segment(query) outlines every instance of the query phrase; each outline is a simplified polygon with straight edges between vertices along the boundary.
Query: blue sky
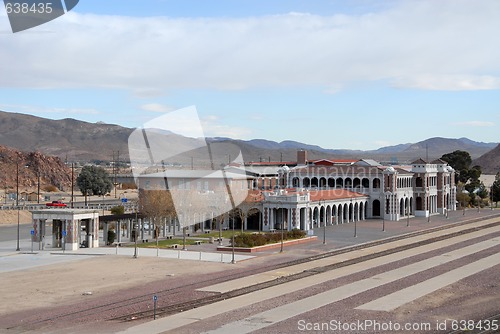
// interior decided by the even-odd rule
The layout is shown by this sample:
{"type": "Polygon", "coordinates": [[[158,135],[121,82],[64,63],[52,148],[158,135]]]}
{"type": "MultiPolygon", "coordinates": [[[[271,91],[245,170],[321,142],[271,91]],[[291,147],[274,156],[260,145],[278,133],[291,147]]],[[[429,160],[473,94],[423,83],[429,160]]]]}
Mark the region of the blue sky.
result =
{"type": "Polygon", "coordinates": [[[71,12],[51,22],[23,32],[12,34],[4,9],[0,7],[0,110],[31,114],[52,119],[71,118],[92,122],[101,121],[135,128],[165,113],[196,105],[206,135],[245,139],[294,140],[329,148],[374,149],[384,146],[423,140],[430,137],[469,138],[477,141],[500,142],[500,44],[496,42],[500,24],[500,2],[495,0],[389,1],[353,0],[211,0],[82,0],[71,12]]]}

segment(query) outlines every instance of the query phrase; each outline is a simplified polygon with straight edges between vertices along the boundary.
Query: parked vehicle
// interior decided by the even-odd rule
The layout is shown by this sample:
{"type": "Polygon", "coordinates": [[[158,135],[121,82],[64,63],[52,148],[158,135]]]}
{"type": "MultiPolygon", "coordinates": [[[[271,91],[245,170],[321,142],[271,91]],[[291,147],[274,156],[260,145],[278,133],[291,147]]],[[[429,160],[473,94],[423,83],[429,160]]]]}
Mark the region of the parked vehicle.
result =
{"type": "Polygon", "coordinates": [[[61,201],[53,201],[49,203],[46,203],[46,206],[49,207],[67,207],[67,204],[66,204],[61,201]]]}

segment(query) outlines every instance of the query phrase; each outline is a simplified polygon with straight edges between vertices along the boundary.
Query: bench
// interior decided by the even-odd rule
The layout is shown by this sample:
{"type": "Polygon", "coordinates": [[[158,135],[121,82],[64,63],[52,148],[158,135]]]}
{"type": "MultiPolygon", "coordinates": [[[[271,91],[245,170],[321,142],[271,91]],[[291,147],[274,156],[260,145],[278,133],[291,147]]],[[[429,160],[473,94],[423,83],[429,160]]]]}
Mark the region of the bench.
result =
{"type": "Polygon", "coordinates": [[[175,248],[176,249],[180,246],[178,244],[174,244],[169,247],[171,248],[175,248]]]}
{"type": "Polygon", "coordinates": [[[173,235],[168,235],[164,238],[169,239],[173,239],[173,235]]]}
{"type": "Polygon", "coordinates": [[[201,245],[202,243],[202,241],[200,240],[196,240],[195,243],[195,245],[201,245]]]}

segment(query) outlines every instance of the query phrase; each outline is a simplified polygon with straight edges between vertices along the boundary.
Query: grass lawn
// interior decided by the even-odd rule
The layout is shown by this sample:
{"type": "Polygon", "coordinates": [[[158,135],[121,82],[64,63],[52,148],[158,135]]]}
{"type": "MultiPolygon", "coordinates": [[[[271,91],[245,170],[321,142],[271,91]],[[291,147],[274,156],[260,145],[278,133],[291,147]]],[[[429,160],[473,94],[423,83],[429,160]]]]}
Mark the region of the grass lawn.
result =
{"type": "MultiPolygon", "coordinates": [[[[218,238],[219,236],[219,231],[217,230],[211,230],[211,232],[197,235],[197,237],[204,238],[212,237],[214,238],[218,238]]],[[[222,231],[222,238],[229,239],[231,238],[233,234],[233,230],[224,230],[226,231],[222,231]]],[[[241,234],[241,229],[235,229],[234,233],[236,237],[236,235],[241,234]]],[[[245,234],[260,233],[257,231],[244,231],[246,232],[242,232],[245,234]]]]}
{"type": "MultiPolygon", "coordinates": [[[[161,248],[171,248],[171,246],[175,244],[182,245],[183,245],[183,239],[181,238],[179,239],[173,239],[159,240],[158,243],[158,247],[161,248]]],[[[143,243],[139,243],[138,242],[137,247],[144,248],[156,248],[157,246],[156,241],[150,241],[152,242],[143,243]]],[[[195,245],[196,243],[195,244],[196,239],[186,239],[186,245],[195,245]]],[[[202,240],[203,243],[207,243],[209,241],[205,240],[202,240]]],[[[128,246],[130,247],[134,247],[134,243],[128,246]]]]}

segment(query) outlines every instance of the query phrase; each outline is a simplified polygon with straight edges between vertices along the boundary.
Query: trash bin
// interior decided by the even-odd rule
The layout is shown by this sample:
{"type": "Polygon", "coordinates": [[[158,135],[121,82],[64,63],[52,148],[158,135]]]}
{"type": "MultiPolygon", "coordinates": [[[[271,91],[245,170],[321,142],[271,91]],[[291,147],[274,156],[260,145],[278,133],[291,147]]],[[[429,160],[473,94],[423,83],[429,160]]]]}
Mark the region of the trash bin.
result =
{"type": "Polygon", "coordinates": [[[209,243],[212,244],[213,244],[214,240],[214,238],[213,237],[209,237],[209,243]]]}

